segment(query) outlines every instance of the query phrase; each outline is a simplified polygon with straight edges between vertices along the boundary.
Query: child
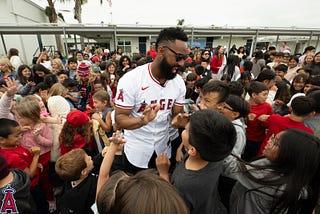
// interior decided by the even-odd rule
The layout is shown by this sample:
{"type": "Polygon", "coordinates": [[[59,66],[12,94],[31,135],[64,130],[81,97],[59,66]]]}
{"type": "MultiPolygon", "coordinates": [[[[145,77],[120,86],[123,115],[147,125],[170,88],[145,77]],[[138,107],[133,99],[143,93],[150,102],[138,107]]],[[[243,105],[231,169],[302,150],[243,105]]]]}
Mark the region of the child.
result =
{"type": "MultiPolygon", "coordinates": [[[[212,110],[199,110],[191,116],[186,128],[182,133],[182,142],[187,153],[180,164],[178,164],[172,175],[171,180],[173,184],[181,194],[190,210],[190,213],[222,213],[224,209],[219,198],[217,187],[219,177],[222,171],[222,160],[230,154],[236,140],[236,132],[231,122],[224,116],[212,110]]],[[[157,165],[160,176],[169,181],[168,171],[170,163],[166,155],[163,153],[157,157],[157,165]]]]}
{"type": "Polygon", "coordinates": [[[274,99],[277,89],[275,86],[275,80],[276,74],[272,71],[273,70],[268,69],[261,71],[261,72],[258,76],[256,80],[256,81],[260,82],[264,84],[268,87],[268,96],[266,102],[268,102],[271,106],[273,103],[274,99]]]}
{"type": "Polygon", "coordinates": [[[19,169],[9,169],[8,163],[4,156],[0,152],[0,201],[2,202],[0,206],[1,208],[0,212],[5,213],[13,212],[20,213],[36,213],[36,208],[33,200],[30,193],[30,180],[27,174],[19,169]]]}
{"type": "Polygon", "coordinates": [[[22,86],[19,90],[19,94],[23,96],[28,95],[34,86],[36,85],[34,81],[33,80],[34,77],[33,73],[28,65],[20,65],[18,69],[18,78],[19,82],[22,86]]]}
{"type": "Polygon", "coordinates": [[[77,109],[82,110],[80,111],[85,111],[86,109],[90,109],[89,105],[90,99],[90,95],[92,91],[92,88],[90,83],[89,80],[91,76],[91,72],[89,66],[84,62],[83,62],[79,65],[78,70],[78,81],[77,90],[81,98],[77,107],[77,109]]]}
{"type": "Polygon", "coordinates": [[[39,104],[39,102],[34,99],[32,95],[29,95],[33,98],[29,98],[29,96],[24,97],[17,106],[16,109],[18,122],[19,122],[22,128],[22,146],[28,149],[34,146],[40,146],[40,152],[39,163],[41,163],[43,167],[43,171],[40,176],[40,183],[44,190],[45,190],[50,207],[51,210],[55,210],[55,204],[53,194],[53,190],[51,185],[49,181],[49,166],[50,154],[51,148],[53,144],[53,136],[50,129],[49,125],[41,121],[40,114],[41,110],[39,104]]]}
{"type": "Polygon", "coordinates": [[[242,159],[248,161],[257,155],[261,145],[265,138],[265,127],[263,127],[261,123],[258,119],[262,114],[270,115],[274,113],[270,104],[266,102],[268,95],[268,87],[264,84],[260,82],[254,81],[249,84],[248,93],[250,97],[248,101],[250,108],[250,112],[247,117],[246,124],[247,122],[247,127],[246,131],[247,139],[244,154],[242,155],[242,159]]]}
{"type": "Polygon", "coordinates": [[[61,156],[75,148],[87,148],[88,145],[90,141],[90,134],[91,136],[90,129],[90,125],[89,120],[90,120],[89,116],[85,113],[78,110],[74,110],[76,111],[70,112],[67,116],[66,121],[64,124],[59,137],[60,144],[61,150],[61,156]]]}
{"type": "MultiPolygon", "coordinates": [[[[246,126],[244,123],[244,119],[250,111],[250,107],[248,103],[238,96],[234,95],[229,95],[221,112],[224,115],[231,121],[236,131],[237,138],[234,148],[233,146],[232,154],[236,155],[237,157],[241,157],[245,147],[246,141],[246,126]]],[[[229,208],[229,197],[231,193],[233,187],[236,181],[225,176],[221,176],[219,180],[219,191],[221,199],[224,204],[226,208],[229,208]]]]}
{"type": "Polygon", "coordinates": [[[237,138],[236,143],[232,151],[232,153],[240,157],[244,150],[244,149],[246,142],[246,126],[243,119],[248,115],[250,111],[250,107],[248,103],[238,96],[234,95],[229,95],[221,112],[224,115],[231,121],[235,128],[237,134],[237,138]]]}
{"type": "Polygon", "coordinates": [[[290,82],[286,79],[285,78],[286,72],[287,74],[288,66],[284,64],[279,64],[279,65],[275,67],[275,73],[277,77],[278,77],[289,85],[290,85],[290,82]]]}
{"type": "Polygon", "coordinates": [[[144,170],[131,177],[121,171],[113,175],[109,178],[110,168],[117,152],[122,151],[123,143],[125,143],[125,139],[122,139],[120,132],[117,132],[118,136],[114,133],[112,138],[110,139],[111,143],[104,157],[99,173],[97,189],[97,207],[100,214],[113,213],[164,213],[168,214],[185,213],[189,213],[189,212],[183,200],[174,187],[154,173],[154,170],[144,170]]]}
{"type": "Polygon", "coordinates": [[[93,124],[93,129],[95,136],[96,143],[96,147],[98,151],[99,154],[105,146],[109,146],[110,142],[109,143],[108,137],[111,137],[113,132],[111,116],[111,113],[113,110],[109,95],[106,91],[102,90],[97,92],[93,95],[93,101],[96,112],[90,118],[94,119],[93,124]]]}
{"type": "Polygon", "coordinates": [[[31,181],[30,187],[31,193],[36,202],[37,208],[39,213],[44,213],[48,212],[48,205],[45,199],[42,195],[43,191],[39,186],[40,169],[42,169],[42,165],[39,165],[38,163],[40,152],[40,148],[35,146],[30,148],[29,150],[25,148],[20,145],[22,139],[21,136],[21,128],[19,125],[19,123],[13,120],[2,118],[0,121],[0,151],[6,159],[10,168],[15,168],[23,170],[30,177],[31,181]]]}
{"type": "Polygon", "coordinates": [[[75,110],[75,108],[79,103],[80,98],[77,92],[75,92],[76,87],[77,85],[77,81],[69,78],[65,80],[64,79],[63,85],[66,89],[67,87],[67,95],[66,93],[65,98],[69,104],[71,109],[74,110],[75,110]]]}
{"type": "Polygon", "coordinates": [[[264,157],[250,163],[245,162],[230,155],[226,160],[225,169],[225,174],[238,181],[233,189],[230,200],[230,214],[257,213],[312,213],[319,195],[320,151],[320,142],[319,138],[300,130],[294,129],[287,129],[270,138],[264,152],[264,157]],[[305,202],[307,198],[308,203],[305,202]]]}
{"type": "Polygon", "coordinates": [[[311,89],[314,91],[309,90],[307,94],[307,96],[313,99],[315,103],[315,115],[306,119],[304,122],[305,126],[309,127],[310,128],[314,131],[314,135],[320,138],[320,92],[319,88],[318,90],[311,89]]]}
{"type": "Polygon", "coordinates": [[[60,200],[60,207],[62,213],[87,213],[85,214],[93,213],[90,207],[94,204],[96,193],[97,180],[97,176],[91,173],[94,167],[91,157],[86,154],[84,150],[77,148],[65,154],[58,159],[55,165],[55,170],[59,177],[66,182],[66,188],[60,200]]]}
{"type": "Polygon", "coordinates": [[[283,117],[277,114],[269,115],[261,115],[258,119],[263,122],[263,125],[269,129],[264,140],[260,148],[259,155],[263,154],[264,149],[268,142],[270,137],[277,134],[282,131],[286,129],[293,128],[302,130],[313,134],[313,131],[309,128],[306,127],[303,123],[304,120],[314,115],[314,108],[315,110],[314,102],[310,97],[300,96],[293,99],[291,103],[291,112],[289,116],[285,116],[283,117]]]}
{"type": "Polygon", "coordinates": [[[277,80],[276,83],[276,87],[278,88],[275,96],[273,105],[272,105],[274,113],[277,114],[279,114],[283,116],[289,114],[290,112],[288,108],[287,104],[290,100],[291,96],[290,93],[289,86],[285,81],[281,80],[277,80]]]}

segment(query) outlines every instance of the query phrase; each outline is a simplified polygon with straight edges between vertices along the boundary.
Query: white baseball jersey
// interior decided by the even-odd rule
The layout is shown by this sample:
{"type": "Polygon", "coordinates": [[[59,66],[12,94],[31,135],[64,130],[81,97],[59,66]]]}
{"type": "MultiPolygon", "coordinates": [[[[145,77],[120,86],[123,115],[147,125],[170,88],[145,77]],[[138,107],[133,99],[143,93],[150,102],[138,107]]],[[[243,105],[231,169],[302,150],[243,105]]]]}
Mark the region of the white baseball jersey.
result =
{"type": "Polygon", "coordinates": [[[127,141],[124,147],[124,151],[130,163],[141,168],[148,168],[148,163],[154,151],[158,154],[165,151],[170,158],[171,154],[171,146],[167,144],[169,140],[169,126],[171,121],[170,117],[173,105],[183,106],[186,89],[184,82],[178,74],[174,79],[167,81],[162,87],[160,84],[151,73],[151,64],[145,64],[125,74],[119,81],[117,89],[117,93],[115,99],[115,105],[120,108],[133,110],[130,116],[135,117],[141,116],[146,106],[152,103],[156,103],[160,104],[160,109],[155,119],[144,126],[137,129],[124,131],[124,136],[127,141]]]}

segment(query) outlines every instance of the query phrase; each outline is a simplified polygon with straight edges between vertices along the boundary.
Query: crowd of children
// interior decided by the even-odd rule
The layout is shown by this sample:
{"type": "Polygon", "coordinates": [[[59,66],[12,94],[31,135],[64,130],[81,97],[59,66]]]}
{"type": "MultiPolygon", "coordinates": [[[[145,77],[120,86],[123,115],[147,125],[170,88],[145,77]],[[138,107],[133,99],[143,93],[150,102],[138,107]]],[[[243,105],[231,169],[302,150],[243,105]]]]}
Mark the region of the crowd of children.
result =
{"type": "Polygon", "coordinates": [[[121,154],[126,140],[122,138],[122,130],[118,131],[115,116],[114,104],[119,79],[138,66],[151,62],[157,57],[156,42],[146,56],[133,59],[123,53],[121,49],[108,53],[98,48],[91,52],[78,51],[75,56],[65,59],[57,50],[52,58],[44,50],[32,66],[21,63],[15,68],[8,58],[0,58],[1,97],[0,108],[0,213],[191,213],[319,213],[320,179],[320,62],[313,46],[307,47],[302,56],[288,54],[288,50],[277,51],[271,46],[266,53],[259,50],[250,58],[244,47],[235,48],[226,55],[224,47],[218,46],[214,51],[210,48],[203,49],[197,48],[190,49],[189,58],[183,59],[176,53],[177,60],[184,61],[184,65],[176,70],[186,84],[184,114],[180,114],[170,125],[181,128],[177,145],[172,145],[172,154],[178,155],[170,159],[162,152],[156,159],[157,170],[143,170],[133,175],[120,172],[110,176],[121,154]]]}

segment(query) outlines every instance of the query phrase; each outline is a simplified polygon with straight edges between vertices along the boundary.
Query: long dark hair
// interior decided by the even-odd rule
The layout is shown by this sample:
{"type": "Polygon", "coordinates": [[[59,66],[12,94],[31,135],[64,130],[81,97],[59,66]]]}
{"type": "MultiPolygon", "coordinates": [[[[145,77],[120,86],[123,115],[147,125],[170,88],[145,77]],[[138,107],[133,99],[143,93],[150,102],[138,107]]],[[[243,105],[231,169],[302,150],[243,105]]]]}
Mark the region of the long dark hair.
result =
{"type": "Polygon", "coordinates": [[[239,65],[239,57],[235,55],[230,55],[227,59],[227,63],[225,67],[224,67],[222,71],[223,75],[222,74],[221,80],[228,80],[226,81],[230,82],[233,76],[235,71],[235,67],[239,65]]]}
{"type": "Polygon", "coordinates": [[[24,85],[29,81],[33,81],[34,76],[33,72],[29,66],[25,64],[19,66],[17,72],[18,70],[18,79],[22,85],[24,85]],[[26,68],[30,70],[31,74],[30,78],[25,78],[27,77],[23,76],[22,72],[25,68],[26,70],[26,68]]]}
{"type": "Polygon", "coordinates": [[[269,209],[269,213],[297,213],[301,208],[301,204],[299,200],[303,191],[308,190],[308,198],[310,201],[310,209],[312,210],[315,206],[319,195],[320,189],[320,139],[309,133],[295,129],[288,129],[283,131],[279,139],[279,149],[277,158],[269,164],[264,166],[247,163],[240,161],[240,165],[245,175],[251,180],[268,188],[274,188],[277,194],[271,195],[259,189],[252,189],[247,192],[256,191],[264,194],[273,197],[273,203],[269,209]],[[247,169],[246,165],[250,165],[255,171],[266,170],[274,172],[277,176],[258,178],[251,174],[252,169],[247,169]]]}

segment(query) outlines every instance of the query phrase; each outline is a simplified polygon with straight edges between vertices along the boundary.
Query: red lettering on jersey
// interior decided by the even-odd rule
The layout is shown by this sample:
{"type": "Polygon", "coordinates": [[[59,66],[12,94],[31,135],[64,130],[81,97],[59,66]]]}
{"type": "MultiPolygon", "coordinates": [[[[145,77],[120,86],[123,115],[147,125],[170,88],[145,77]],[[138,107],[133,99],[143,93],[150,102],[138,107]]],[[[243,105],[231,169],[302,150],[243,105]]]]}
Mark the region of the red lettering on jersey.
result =
{"type": "Polygon", "coordinates": [[[159,103],[160,105],[160,110],[164,110],[165,108],[165,99],[161,99],[159,103]]]}
{"type": "Polygon", "coordinates": [[[17,208],[15,200],[13,195],[16,191],[8,184],[2,191],[3,195],[4,193],[4,198],[3,198],[1,207],[0,212],[1,213],[8,213],[17,214],[19,213],[17,208]]]}
{"type": "MultiPolygon", "coordinates": [[[[157,100],[153,100],[152,99],[151,104],[156,104],[157,102],[157,100]]],[[[153,111],[155,108],[156,107],[153,107],[153,111]]]]}
{"type": "Polygon", "coordinates": [[[167,110],[170,110],[171,109],[173,104],[173,100],[172,99],[168,99],[167,108],[167,110]]]}
{"type": "Polygon", "coordinates": [[[124,102],[123,94],[123,90],[121,88],[118,96],[117,99],[118,100],[122,100],[120,101],[124,102]]]}
{"type": "Polygon", "coordinates": [[[147,106],[147,103],[143,102],[144,103],[141,103],[139,110],[137,112],[139,113],[144,111],[147,106]]]}

